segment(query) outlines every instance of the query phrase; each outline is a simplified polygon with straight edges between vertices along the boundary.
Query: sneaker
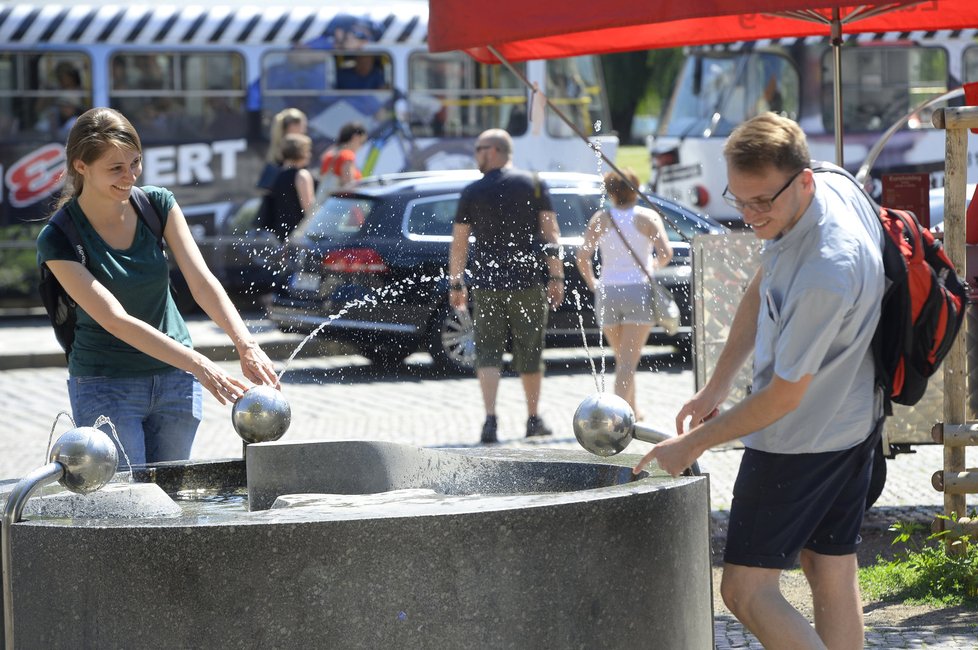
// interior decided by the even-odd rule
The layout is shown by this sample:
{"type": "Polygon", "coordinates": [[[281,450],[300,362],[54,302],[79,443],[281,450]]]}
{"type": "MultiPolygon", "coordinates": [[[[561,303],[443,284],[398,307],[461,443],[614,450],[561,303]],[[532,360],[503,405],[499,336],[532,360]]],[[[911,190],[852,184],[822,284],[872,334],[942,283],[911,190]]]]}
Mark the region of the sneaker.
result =
{"type": "Polygon", "coordinates": [[[530,416],[527,421],[526,438],[552,435],[552,430],[545,425],[542,419],[538,416],[530,416]]]}
{"type": "Polygon", "coordinates": [[[481,435],[481,444],[490,444],[498,442],[497,433],[497,421],[496,416],[492,415],[487,416],[482,428],[481,435]]]}

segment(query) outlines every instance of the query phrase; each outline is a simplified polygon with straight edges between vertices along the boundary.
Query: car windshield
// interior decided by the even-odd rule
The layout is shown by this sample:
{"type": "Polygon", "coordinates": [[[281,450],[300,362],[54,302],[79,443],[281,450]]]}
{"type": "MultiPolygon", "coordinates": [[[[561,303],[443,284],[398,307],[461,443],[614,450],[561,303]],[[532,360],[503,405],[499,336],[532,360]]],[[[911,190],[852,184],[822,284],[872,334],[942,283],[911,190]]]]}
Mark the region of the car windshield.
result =
{"type": "Polygon", "coordinates": [[[561,237],[577,237],[582,236],[588,222],[600,205],[601,196],[597,193],[593,194],[578,194],[562,190],[551,190],[551,198],[554,209],[557,214],[561,237]]]}
{"type": "Polygon", "coordinates": [[[709,227],[686,216],[666,204],[658,203],[657,207],[664,213],[667,218],[664,225],[669,236],[670,242],[691,241],[694,236],[709,232],[709,227]]]}
{"type": "Polygon", "coordinates": [[[307,237],[314,240],[320,240],[332,237],[352,235],[358,233],[366,222],[374,205],[374,201],[363,197],[332,196],[308,219],[304,220],[297,229],[296,235],[307,237]]]}

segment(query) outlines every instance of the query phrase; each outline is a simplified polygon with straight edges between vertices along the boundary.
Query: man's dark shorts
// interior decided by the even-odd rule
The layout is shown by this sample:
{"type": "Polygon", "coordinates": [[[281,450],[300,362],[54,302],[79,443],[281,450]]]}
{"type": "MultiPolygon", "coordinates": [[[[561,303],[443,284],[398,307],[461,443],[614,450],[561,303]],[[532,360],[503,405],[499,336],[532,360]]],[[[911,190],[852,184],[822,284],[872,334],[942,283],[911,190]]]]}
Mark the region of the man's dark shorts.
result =
{"type": "Polygon", "coordinates": [[[873,434],[857,446],[837,452],[798,454],[778,454],[746,449],[734,487],[724,559],[726,563],[751,567],[785,569],[794,567],[802,547],[823,555],[848,555],[856,552],[869,487],[875,446],[881,433],[878,426],[873,434]]]}
{"type": "Polygon", "coordinates": [[[542,286],[528,289],[514,290],[497,290],[475,289],[474,294],[474,317],[476,368],[500,367],[508,338],[512,340],[512,370],[520,374],[531,374],[543,371],[542,353],[549,308],[546,292],[542,286]]]}

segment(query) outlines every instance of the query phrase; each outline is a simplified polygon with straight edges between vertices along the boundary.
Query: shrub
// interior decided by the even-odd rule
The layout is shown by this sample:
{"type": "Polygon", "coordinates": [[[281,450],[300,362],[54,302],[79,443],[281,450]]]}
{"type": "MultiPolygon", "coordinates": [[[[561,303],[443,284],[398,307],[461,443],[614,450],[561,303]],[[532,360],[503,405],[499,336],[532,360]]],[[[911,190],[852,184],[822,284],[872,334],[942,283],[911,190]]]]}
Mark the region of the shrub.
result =
{"type": "MultiPolygon", "coordinates": [[[[878,559],[877,564],[860,569],[859,580],[864,596],[877,600],[947,606],[954,606],[967,604],[978,605],[978,547],[966,535],[952,542],[952,549],[949,553],[947,539],[950,531],[946,530],[928,535],[923,544],[919,542],[928,528],[922,524],[897,522],[889,529],[896,534],[893,544],[904,544],[908,548],[891,560],[878,559]]],[[[940,518],[954,523],[958,518],[939,515],[940,518]]]]}

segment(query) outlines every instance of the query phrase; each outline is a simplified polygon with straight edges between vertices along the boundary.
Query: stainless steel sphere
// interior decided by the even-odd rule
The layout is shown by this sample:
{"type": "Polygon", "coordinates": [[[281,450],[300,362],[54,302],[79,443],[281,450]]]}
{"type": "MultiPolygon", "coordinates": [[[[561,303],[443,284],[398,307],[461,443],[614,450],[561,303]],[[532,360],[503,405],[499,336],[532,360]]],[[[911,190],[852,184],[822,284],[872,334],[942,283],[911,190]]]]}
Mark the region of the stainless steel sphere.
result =
{"type": "Polygon", "coordinates": [[[247,390],[244,394],[234,405],[232,411],[232,423],[235,430],[244,441],[253,443],[278,440],[289,428],[291,420],[291,407],[280,391],[268,385],[257,385],[247,390]]]}
{"type": "Polygon", "coordinates": [[[606,393],[596,393],[584,399],[575,412],[573,420],[573,429],[578,442],[588,451],[599,456],[610,456],[622,452],[632,440],[635,420],[633,411],[627,402],[617,395],[606,393]]]}
{"type": "Polygon", "coordinates": [[[59,438],[52,447],[49,457],[49,462],[58,462],[66,469],[59,483],[70,491],[82,494],[88,494],[101,488],[114,476],[118,465],[118,454],[116,446],[107,434],[100,430],[92,427],[78,427],[68,431],[59,438]]]}

